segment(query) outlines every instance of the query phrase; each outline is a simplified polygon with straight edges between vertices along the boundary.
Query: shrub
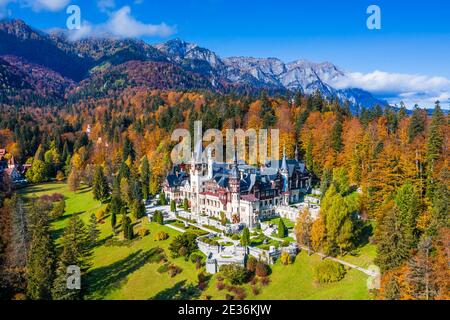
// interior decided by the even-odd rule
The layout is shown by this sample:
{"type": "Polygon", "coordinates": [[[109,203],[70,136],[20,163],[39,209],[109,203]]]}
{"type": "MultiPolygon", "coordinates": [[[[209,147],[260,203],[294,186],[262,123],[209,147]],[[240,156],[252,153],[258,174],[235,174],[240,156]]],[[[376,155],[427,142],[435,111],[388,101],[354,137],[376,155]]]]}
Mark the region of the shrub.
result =
{"type": "Polygon", "coordinates": [[[222,290],[225,288],[225,284],[221,281],[218,281],[216,284],[216,286],[217,290],[221,291],[222,290]]]}
{"type": "Polygon", "coordinates": [[[168,272],[170,276],[171,277],[173,278],[174,277],[178,274],[182,272],[182,269],[179,267],[173,264],[171,264],[168,268],[168,272]]]}
{"type": "Polygon", "coordinates": [[[237,234],[233,234],[231,237],[232,240],[240,240],[240,236],[237,234]]]}
{"type": "Polygon", "coordinates": [[[289,246],[290,242],[287,240],[283,240],[283,242],[281,244],[282,247],[286,247],[289,246]]]}
{"type": "Polygon", "coordinates": [[[222,265],[220,268],[220,271],[224,278],[230,281],[231,284],[240,284],[244,283],[248,280],[249,276],[247,269],[239,265],[235,264],[230,264],[226,265],[222,265]]]}
{"type": "Polygon", "coordinates": [[[149,234],[149,230],[143,227],[141,227],[140,229],[139,227],[138,233],[141,238],[142,238],[149,234]]]}
{"type": "Polygon", "coordinates": [[[163,231],[160,231],[154,234],[154,240],[156,241],[160,241],[165,240],[169,238],[169,234],[163,231]]]}
{"type": "Polygon", "coordinates": [[[260,289],[256,286],[252,286],[252,292],[255,296],[259,294],[260,293],[260,289]]]}
{"type": "Polygon", "coordinates": [[[246,266],[247,270],[252,273],[254,273],[256,269],[257,262],[258,262],[256,258],[252,256],[250,256],[247,261],[246,266]]]}
{"type": "Polygon", "coordinates": [[[165,273],[167,272],[169,267],[169,263],[164,263],[164,264],[159,267],[158,266],[157,272],[163,274],[161,273],[165,273]]]}
{"type": "Polygon", "coordinates": [[[62,200],[58,200],[54,205],[53,203],[53,207],[51,211],[51,215],[53,218],[57,218],[62,216],[64,214],[65,210],[65,201],[64,199],[60,199],[62,200]]]}
{"type": "Polygon", "coordinates": [[[267,286],[270,282],[270,278],[268,277],[262,277],[261,280],[261,285],[263,286],[267,286]]]}
{"type": "Polygon", "coordinates": [[[323,261],[314,268],[314,279],[320,283],[336,282],[341,280],[345,275],[346,271],[344,266],[337,262],[328,259],[323,261]]]}
{"type": "Polygon", "coordinates": [[[257,276],[261,277],[265,277],[269,275],[270,273],[270,268],[268,265],[261,261],[258,261],[256,265],[255,272],[257,276]]]}
{"type": "Polygon", "coordinates": [[[284,251],[283,251],[281,255],[281,259],[280,257],[281,262],[283,265],[287,265],[292,264],[292,258],[290,254],[288,252],[284,251]]]}
{"type": "Polygon", "coordinates": [[[56,175],[56,179],[57,181],[61,181],[65,179],[64,173],[62,171],[58,170],[56,175]]]}
{"type": "Polygon", "coordinates": [[[176,236],[169,246],[169,250],[170,250],[173,257],[175,258],[180,256],[184,256],[185,258],[189,257],[190,254],[197,250],[197,245],[196,241],[197,235],[187,232],[180,235],[176,236]]]}
{"type": "Polygon", "coordinates": [[[100,210],[96,212],[96,218],[98,222],[103,221],[103,220],[105,216],[105,212],[104,210],[100,210]]]}

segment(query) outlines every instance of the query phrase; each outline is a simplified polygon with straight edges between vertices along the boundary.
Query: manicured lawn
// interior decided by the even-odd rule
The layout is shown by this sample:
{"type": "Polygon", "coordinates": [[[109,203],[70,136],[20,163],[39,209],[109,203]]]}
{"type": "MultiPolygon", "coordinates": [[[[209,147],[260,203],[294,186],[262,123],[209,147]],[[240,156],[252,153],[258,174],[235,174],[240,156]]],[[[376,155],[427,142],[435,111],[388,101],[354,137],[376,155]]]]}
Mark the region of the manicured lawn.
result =
{"type": "Polygon", "coordinates": [[[275,225],[278,226],[279,220],[280,219],[282,219],[285,225],[288,229],[293,229],[295,224],[291,220],[284,218],[280,218],[276,217],[269,220],[264,221],[275,225]]]}
{"type": "MultiPolygon", "coordinates": [[[[142,227],[147,228],[151,233],[142,239],[138,237],[130,242],[111,241],[112,233],[109,216],[104,223],[99,225],[101,233],[98,245],[94,250],[93,266],[85,279],[85,284],[88,288],[87,299],[202,299],[206,295],[210,295],[214,299],[225,299],[226,290],[219,291],[216,287],[216,275],[212,276],[207,290],[202,292],[196,288],[198,271],[193,263],[182,258],[171,259],[168,247],[174,237],[181,233],[168,227],[148,222],[147,217],[135,222],[135,231],[142,227]],[[164,250],[169,261],[182,269],[181,273],[172,278],[166,273],[158,273],[157,269],[162,263],[152,262],[152,257],[158,247],[164,250]],[[169,234],[169,239],[162,241],[155,241],[152,236],[161,229],[169,234]]],[[[250,284],[243,285],[247,290],[247,299],[365,299],[370,298],[366,289],[366,277],[362,272],[350,270],[340,282],[321,286],[314,284],[312,277],[313,266],[320,262],[320,258],[316,256],[308,257],[305,253],[301,253],[293,265],[283,266],[278,262],[272,268],[271,283],[266,287],[261,287],[261,293],[255,297],[252,293],[250,284]]],[[[58,240],[70,216],[75,213],[80,214],[83,220],[87,222],[91,213],[94,213],[105,206],[93,199],[90,189],[86,187],[74,193],[69,191],[65,183],[48,183],[39,185],[30,186],[19,191],[29,200],[33,195],[40,196],[45,194],[62,193],[66,198],[66,211],[63,216],[52,223],[53,235],[58,240]]],[[[362,250],[360,257],[361,262],[364,256],[371,253],[362,250]]]]}
{"type": "Polygon", "coordinates": [[[301,252],[296,258],[294,264],[285,266],[278,262],[272,266],[272,275],[270,276],[271,282],[268,286],[263,288],[261,294],[254,298],[259,299],[272,299],[283,300],[296,299],[327,300],[331,299],[336,300],[352,300],[356,299],[361,300],[370,298],[366,285],[367,276],[361,272],[354,270],[348,270],[346,276],[340,282],[320,285],[315,283],[313,276],[313,268],[321,261],[320,257],[316,255],[308,256],[306,252],[301,252]]]}

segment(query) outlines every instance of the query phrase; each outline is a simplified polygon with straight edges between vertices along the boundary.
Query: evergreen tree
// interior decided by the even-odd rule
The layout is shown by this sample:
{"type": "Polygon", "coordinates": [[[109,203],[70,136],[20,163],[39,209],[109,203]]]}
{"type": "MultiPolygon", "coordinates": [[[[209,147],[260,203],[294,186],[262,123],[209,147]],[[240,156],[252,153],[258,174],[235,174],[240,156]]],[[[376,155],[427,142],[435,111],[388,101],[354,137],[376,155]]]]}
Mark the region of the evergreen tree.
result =
{"type": "Polygon", "coordinates": [[[420,199],[418,194],[411,183],[408,182],[398,189],[396,195],[394,199],[399,217],[400,229],[406,242],[405,243],[409,249],[414,247],[418,239],[417,220],[420,213],[420,199]]]}
{"type": "Polygon", "coordinates": [[[449,214],[450,210],[449,205],[450,194],[449,189],[447,184],[449,173],[448,175],[448,171],[445,167],[441,172],[441,176],[436,185],[436,190],[435,190],[432,204],[430,224],[427,233],[432,236],[436,235],[439,229],[445,227],[450,228],[450,221],[449,214]]]}
{"type": "Polygon", "coordinates": [[[333,178],[332,171],[329,169],[324,169],[322,175],[320,183],[320,190],[323,198],[331,183],[333,178]]]}
{"type": "Polygon", "coordinates": [[[150,173],[150,168],[147,156],[144,156],[142,161],[141,168],[141,178],[142,194],[144,199],[148,199],[149,193],[150,173]]]}
{"type": "Polygon", "coordinates": [[[170,211],[172,212],[176,212],[176,204],[174,200],[170,200],[170,211]]]}
{"type": "Polygon", "coordinates": [[[385,214],[378,225],[377,238],[377,256],[374,262],[380,267],[381,273],[398,267],[409,257],[409,252],[407,242],[401,229],[401,221],[399,218],[399,212],[392,200],[390,201],[382,207],[385,214]]]}
{"type": "Polygon", "coordinates": [[[89,220],[88,229],[88,239],[90,244],[92,248],[94,248],[100,234],[100,232],[98,228],[98,224],[97,219],[94,213],[93,212],[90,216],[89,220]]]}
{"type": "Polygon", "coordinates": [[[97,166],[95,172],[93,182],[93,191],[94,199],[99,200],[102,202],[106,201],[109,197],[110,196],[110,192],[109,185],[105,176],[104,177],[103,169],[101,166],[97,166]]]}
{"type": "Polygon", "coordinates": [[[189,203],[187,198],[184,198],[183,203],[183,210],[187,212],[189,211],[189,203]]]}
{"type": "Polygon", "coordinates": [[[240,242],[242,246],[249,246],[250,244],[250,233],[248,227],[245,227],[243,230],[241,237],[240,242]]]}
{"type": "Polygon", "coordinates": [[[165,194],[162,190],[159,195],[159,199],[160,205],[167,205],[167,202],[165,194]]]}
{"type": "Polygon", "coordinates": [[[399,300],[401,297],[401,290],[399,285],[395,277],[391,276],[387,282],[384,287],[384,299],[389,300],[399,300]]]}
{"type": "Polygon", "coordinates": [[[76,266],[80,268],[82,278],[91,265],[92,248],[86,227],[79,215],[75,214],[70,217],[61,240],[62,251],[59,257],[58,262],[57,274],[54,286],[52,292],[53,299],[58,300],[70,300],[81,299],[83,293],[81,290],[67,289],[67,268],[70,266],[76,266]]]}
{"type": "Polygon", "coordinates": [[[126,215],[123,216],[122,227],[124,239],[131,240],[135,237],[134,236],[133,227],[131,223],[131,219],[126,215]]]}
{"type": "Polygon", "coordinates": [[[425,128],[425,121],[422,110],[416,106],[411,117],[410,124],[409,122],[408,132],[409,142],[412,142],[415,138],[417,136],[423,132],[425,128]]]}
{"type": "Polygon", "coordinates": [[[134,200],[133,204],[133,208],[132,212],[135,219],[139,219],[143,217],[144,216],[146,211],[145,206],[142,200],[134,200]]]}
{"type": "Polygon", "coordinates": [[[282,218],[280,216],[278,223],[278,237],[281,238],[285,238],[287,236],[288,232],[287,227],[286,227],[284,222],[282,218]]]}
{"type": "Polygon", "coordinates": [[[31,208],[29,214],[31,239],[28,254],[26,273],[27,273],[27,296],[33,300],[46,299],[51,299],[51,291],[55,269],[55,247],[50,233],[49,216],[48,210],[38,202],[32,201],[31,208]]]}

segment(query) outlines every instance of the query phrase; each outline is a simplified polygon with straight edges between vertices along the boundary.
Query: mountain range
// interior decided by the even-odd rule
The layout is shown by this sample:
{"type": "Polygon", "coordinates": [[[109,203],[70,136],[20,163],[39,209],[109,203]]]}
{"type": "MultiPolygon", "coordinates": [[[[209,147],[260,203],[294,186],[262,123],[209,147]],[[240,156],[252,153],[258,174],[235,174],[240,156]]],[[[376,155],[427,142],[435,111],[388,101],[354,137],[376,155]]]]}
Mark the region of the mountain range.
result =
{"type": "Polygon", "coordinates": [[[328,62],[318,63],[302,60],[287,63],[275,58],[232,57],[222,58],[212,51],[194,44],[177,39],[154,45],[136,39],[94,38],[70,41],[64,32],[47,33],[34,29],[21,20],[2,20],[0,24],[0,85],[2,89],[0,101],[9,103],[23,101],[27,101],[26,97],[38,97],[43,103],[63,99],[105,96],[117,90],[132,87],[140,87],[150,89],[191,90],[209,90],[226,93],[231,92],[255,94],[264,89],[271,94],[301,91],[307,94],[311,94],[317,91],[327,98],[336,98],[343,102],[348,101],[352,109],[361,106],[369,108],[377,105],[386,106],[387,102],[376,98],[369,92],[357,88],[341,89],[333,88],[330,84],[345,76],[345,72],[328,62]]]}

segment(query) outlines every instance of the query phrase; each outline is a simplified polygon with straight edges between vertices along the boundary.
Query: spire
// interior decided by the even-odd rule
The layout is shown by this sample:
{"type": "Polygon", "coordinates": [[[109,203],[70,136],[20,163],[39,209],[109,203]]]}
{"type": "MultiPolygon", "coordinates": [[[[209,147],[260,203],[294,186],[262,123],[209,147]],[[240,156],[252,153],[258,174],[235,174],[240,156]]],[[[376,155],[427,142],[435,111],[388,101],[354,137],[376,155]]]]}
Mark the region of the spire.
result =
{"type": "Polygon", "coordinates": [[[295,154],[295,160],[299,161],[299,159],[298,146],[296,143],[295,154]]]}
{"type": "Polygon", "coordinates": [[[238,178],[239,176],[239,172],[237,158],[237,151],[235,148],[235,151],[233,159],[233,163],[231,171],[231,177],[234,178],[238,178]]]}
{"type": "Polygon", "coordinates": [[[282,171],[286,171],[288,170],[287,166],[286,157],[285,148],[284,146],[283,153],[282,164],[281,169],[282,171]]]}

